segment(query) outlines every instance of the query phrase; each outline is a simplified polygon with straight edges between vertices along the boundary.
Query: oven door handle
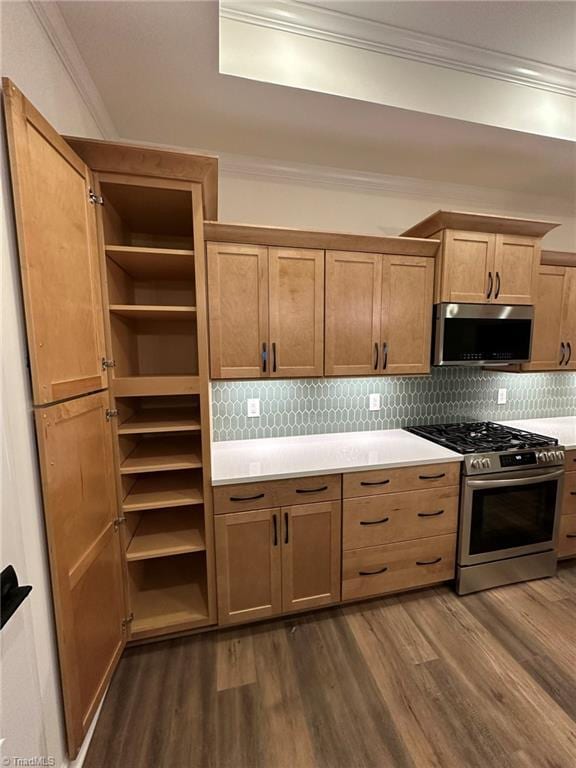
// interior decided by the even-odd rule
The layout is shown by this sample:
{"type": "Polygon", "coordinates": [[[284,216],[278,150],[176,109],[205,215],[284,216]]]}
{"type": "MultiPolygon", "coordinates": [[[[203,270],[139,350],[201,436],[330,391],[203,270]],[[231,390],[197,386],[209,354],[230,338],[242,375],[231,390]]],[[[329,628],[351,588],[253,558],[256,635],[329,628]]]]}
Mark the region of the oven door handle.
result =
{"type": "Polygon", "coordinates": [[[474,489],[491,488],[496,488],[508,486],[515,486],[530,485],[561,478],[564,474],[564,468],[550,473],[544,473],[536,476],[513,479],[477,480],[467,480],[466,485],[474,489]]]}

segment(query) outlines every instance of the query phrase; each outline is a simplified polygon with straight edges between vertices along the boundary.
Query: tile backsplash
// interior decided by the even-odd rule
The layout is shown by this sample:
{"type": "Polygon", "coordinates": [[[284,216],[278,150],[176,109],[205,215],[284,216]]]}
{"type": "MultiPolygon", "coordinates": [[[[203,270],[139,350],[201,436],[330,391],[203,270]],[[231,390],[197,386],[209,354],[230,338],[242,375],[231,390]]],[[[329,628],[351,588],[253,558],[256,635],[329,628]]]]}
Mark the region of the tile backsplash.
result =
{"type": "Polygon", "coordinates": [[[468,368],[433,368],[431,376],[371,378],[303,379],[293,380],[212,382],[213,439],[217,441],[338,432],[401,428],[408,425],[466,420],[501,420],[576,415],[576,373],[511,374],[468,368]],[[247,417],[247,398],[260,398],[260,417],[247,417]],[[369,393],[381,393],[381,408],[377,411],[368,411],[369,393]],[[498,388],[507,388],[507,404],[497,405],[498,388]]]}

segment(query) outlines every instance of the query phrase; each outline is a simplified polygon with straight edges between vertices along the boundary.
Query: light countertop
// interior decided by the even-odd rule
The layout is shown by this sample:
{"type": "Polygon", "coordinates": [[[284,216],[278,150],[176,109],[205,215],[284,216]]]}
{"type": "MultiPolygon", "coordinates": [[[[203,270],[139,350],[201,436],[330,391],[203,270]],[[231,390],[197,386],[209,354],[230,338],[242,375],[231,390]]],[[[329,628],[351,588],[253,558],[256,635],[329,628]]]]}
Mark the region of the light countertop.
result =
{"type": "Polygon", "coordinates": [[[499,422],[505,425],[551,437],[556,438],[559,444],[567,449],[576,449],[576,416],[569,416],[565,417],[539,418],[535,419],[507,421],[499,422]]]}
{"type": "Polygon", "coordinates": [[[303,436],[218,442],[212,444],[212,485],[222,485],[259,480],[269,480],[356,471],[462,461],[463,456],[403,430],[380,430],[303,436]]]}

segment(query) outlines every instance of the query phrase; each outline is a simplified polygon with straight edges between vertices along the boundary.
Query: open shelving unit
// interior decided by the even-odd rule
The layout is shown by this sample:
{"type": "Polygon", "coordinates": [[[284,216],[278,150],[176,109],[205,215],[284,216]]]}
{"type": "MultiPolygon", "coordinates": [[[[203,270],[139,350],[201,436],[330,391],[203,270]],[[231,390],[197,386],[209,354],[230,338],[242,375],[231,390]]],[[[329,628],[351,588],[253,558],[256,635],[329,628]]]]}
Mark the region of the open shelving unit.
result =
{"type": "Polygon", "coordinates": [[[157,182],[152,179],[103,173],[99,177],[99,191],[103,199],[101,235],[104,246],[110,381],[117,418],[115,428],[120,514],[126,522],[123,535],[129,582],[132,639],[170,633],[215,622],[209,441],[208,372],[201,186],[177,180],[157,182]]]}

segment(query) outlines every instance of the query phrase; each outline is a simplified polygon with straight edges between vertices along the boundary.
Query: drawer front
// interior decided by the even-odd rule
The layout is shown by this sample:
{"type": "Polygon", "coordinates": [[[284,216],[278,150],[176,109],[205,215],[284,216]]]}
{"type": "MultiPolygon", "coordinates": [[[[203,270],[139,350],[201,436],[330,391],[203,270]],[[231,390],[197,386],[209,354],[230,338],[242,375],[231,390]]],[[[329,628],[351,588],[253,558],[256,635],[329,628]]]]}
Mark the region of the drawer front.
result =
{"type": "Polygon", "coordinates": [[[406,491],[458,485],[460,476],[460,463],[456,462],[382,470],[378,470],[345,474],[343,481],[343,498],[348,498],[406,491]]]}
{"type": "Polygon", "coordinates": [[[564,477],[564,489],[562,507],[562,515],[569,515],[576,514],[576,472],[567,472],[564,477]]]}
{"type": "Polygon", "coordinates": [[[343,572],[342,599],[347,600],[399,591],[453,579],[455,574],[456,534],[449,534],[430,538],[347,551],[343,556],[343,572]]]}
{"type": "Polygon", "coordinates": [[[576,450],[570,450],[565,452],[565,467],[567,472],[576,471],[576,450]]]}
{"type": "Polygon", "coordinates": [[[219,514],[256,509],[289,506],[320,501],[340,500],[341,496],[341,475],[327,475],[265,482],[245,483],[214,487],[214,513],[219,514]]]}
{"type": "Polygon", "coordinates": [[[558,557],[576,556],[576,514],[572,514],[570,515],[562,515],[560,519],[560,529],[558,543],[558,557]]]}
{"type": "Polygon", "coordinates": [[[458,487],[445,488],[347,499],[344,501],[343,530],[343,548],[347,550],[452,533],[457,531],[459,491],[458,487]]]}

